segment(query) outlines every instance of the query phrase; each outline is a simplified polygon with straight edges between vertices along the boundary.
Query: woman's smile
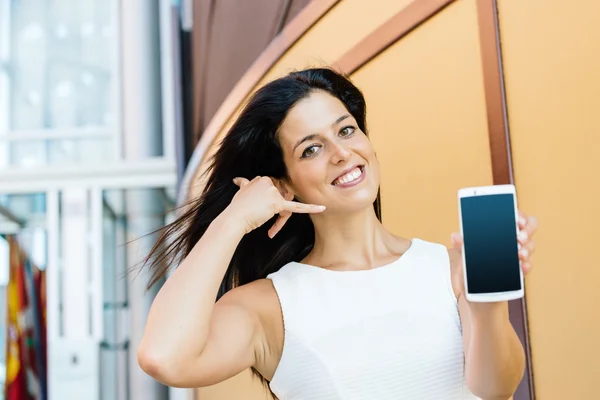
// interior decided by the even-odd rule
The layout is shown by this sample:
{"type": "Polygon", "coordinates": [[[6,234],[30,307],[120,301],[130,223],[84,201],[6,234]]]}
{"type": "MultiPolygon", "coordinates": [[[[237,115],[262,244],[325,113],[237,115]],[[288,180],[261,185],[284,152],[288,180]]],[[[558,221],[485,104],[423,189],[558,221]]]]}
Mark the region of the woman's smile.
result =
{"type": "Polygon", "coordinates": [[[365,178],[366,174],[365,165],[358,165],[349,168],[346,170],[338,177],[332,182],[332,185],[341,188],[348,188],[353,187],[361,183],[365,178]]]}

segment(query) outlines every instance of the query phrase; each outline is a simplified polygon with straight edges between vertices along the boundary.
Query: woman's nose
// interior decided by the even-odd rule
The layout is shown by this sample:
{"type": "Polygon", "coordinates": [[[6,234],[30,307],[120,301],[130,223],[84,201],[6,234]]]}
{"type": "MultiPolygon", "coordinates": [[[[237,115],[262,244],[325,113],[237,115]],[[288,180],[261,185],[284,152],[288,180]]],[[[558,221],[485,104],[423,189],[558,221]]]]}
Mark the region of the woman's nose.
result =
{"type": "Polygon", "coordinates": [[[332,161],[335,163],[339,163],[339,162],[348,160],[351,155],[351,152],[344,146],[338,143],[334,143],[333,146],[333,152],[332,161]]]}

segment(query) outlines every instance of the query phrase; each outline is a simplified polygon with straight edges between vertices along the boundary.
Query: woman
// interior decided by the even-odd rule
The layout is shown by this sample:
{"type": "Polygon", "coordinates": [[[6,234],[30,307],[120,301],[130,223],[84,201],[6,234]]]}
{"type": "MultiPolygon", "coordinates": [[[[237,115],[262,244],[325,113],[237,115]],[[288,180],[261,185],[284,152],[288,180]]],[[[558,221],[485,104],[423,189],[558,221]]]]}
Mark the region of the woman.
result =
{"type": "MultiPolygon", "coordinates": [[[[394,236],[380,224],[379,163],[366,134],[364,96],[349,80],[329,69],[313,69],[292,73],[261,88],[251,99],[222,142],[212,162],[205,190],[180,219],[169,226],[152,253],[155,281],[182,255],[183,261],[161,289],[152,306],[138,354],[139,364],[148,374],[170,386],[199,387],[218,383],[250,367],[268,382],[273,394],[281,399],[473,399],[507,399],[513,394],[524,373],[524,351],[509,321],[507,303],[470,303],[465,300],[460,250],[461,235],[453,235],[454,250],[418,239],[410,240],[394,236]]],[[[521,216],[521,259],[525,273],[529,270],[536,220],[521,216]]]]}

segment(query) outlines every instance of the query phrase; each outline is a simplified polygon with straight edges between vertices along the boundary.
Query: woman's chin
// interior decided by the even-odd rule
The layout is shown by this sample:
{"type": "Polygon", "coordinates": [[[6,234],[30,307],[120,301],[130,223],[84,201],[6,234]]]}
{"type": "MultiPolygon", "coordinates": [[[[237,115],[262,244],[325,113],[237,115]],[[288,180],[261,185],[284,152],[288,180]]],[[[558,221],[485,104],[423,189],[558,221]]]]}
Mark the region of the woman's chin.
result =
{"type": "Polygon", "coordinates": [[[326,212],[335,213],[356,213],[373,208],[373,204],[377,198],[376,194],[374,195],[365,193],[360,195],[357,193],[356,195],[341,199],[335,202],[331,202],[332,204],[325,206],[327,207],[326,212]]]}

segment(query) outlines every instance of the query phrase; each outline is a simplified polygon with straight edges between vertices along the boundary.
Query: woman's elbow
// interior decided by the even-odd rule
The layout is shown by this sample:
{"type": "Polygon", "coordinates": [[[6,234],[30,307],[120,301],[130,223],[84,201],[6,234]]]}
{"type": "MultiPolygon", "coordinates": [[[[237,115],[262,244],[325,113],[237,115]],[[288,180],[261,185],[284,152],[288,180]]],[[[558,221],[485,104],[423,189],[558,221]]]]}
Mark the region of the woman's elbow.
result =
{"type": "Polygon", "coordinates": [[[143,371],[150,376],[155,379],[159,381],[164,383],[163,380],[165,374],[169,367],[165,367],[167,361],[164,357],[160,357],[157,353],[144,348],[140,346],[137,352],[137,360],[138,364],[143,371]]]}
{"type": "Polygon", "coordinates": [[[172,357],[165,356],[156,351],[150,350],[140,346],[137,352],[137,358],[138,364],[143,371],[154,379],[168,386],[176,386],[177,382],[175,381],[177,376],[176,365],[172,357]]]}
{"type": "Polygon", "coordinates": [[[137,352],[137,358],[138,364],[143,371],[157,381],[167,386],[181,388],[195,388],[205,386],[204,380],[195,361],[188,359],[182,359],[172,356],[161,355],[155,351],[150,351],[140,346],[137,352]]]}

